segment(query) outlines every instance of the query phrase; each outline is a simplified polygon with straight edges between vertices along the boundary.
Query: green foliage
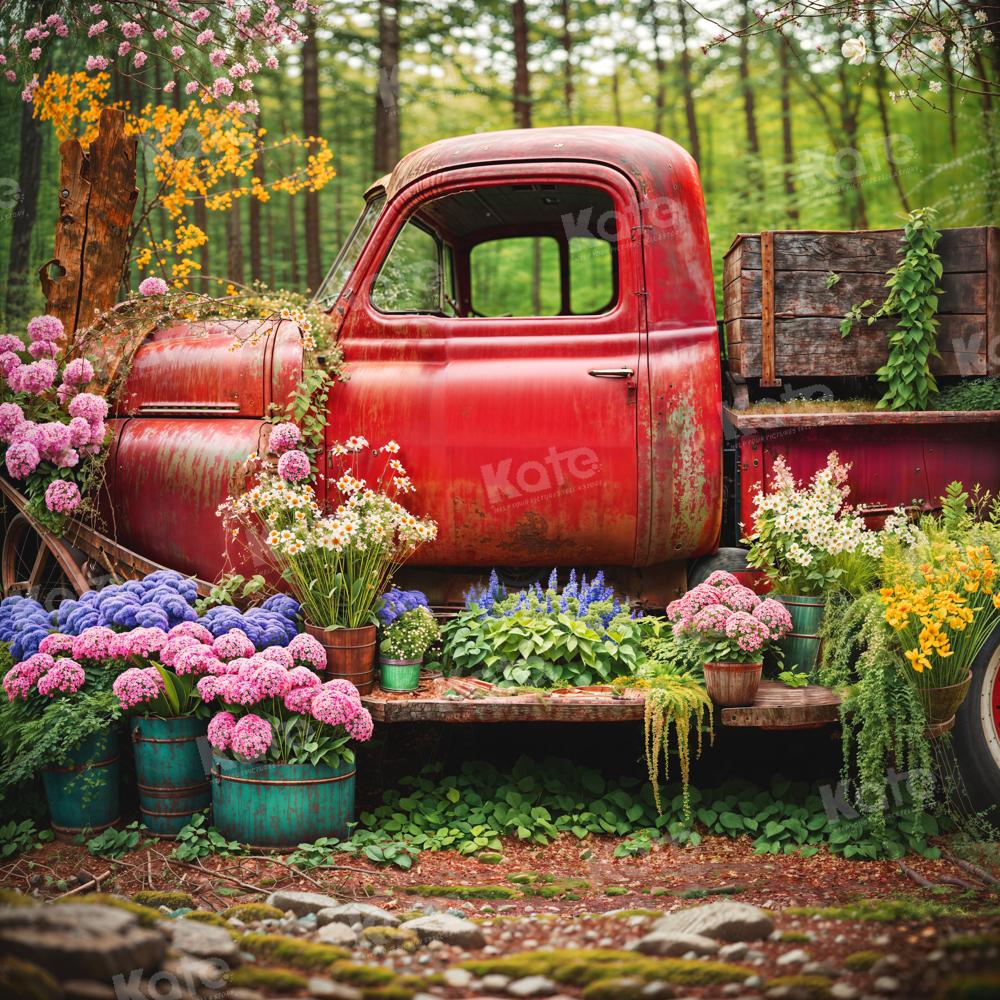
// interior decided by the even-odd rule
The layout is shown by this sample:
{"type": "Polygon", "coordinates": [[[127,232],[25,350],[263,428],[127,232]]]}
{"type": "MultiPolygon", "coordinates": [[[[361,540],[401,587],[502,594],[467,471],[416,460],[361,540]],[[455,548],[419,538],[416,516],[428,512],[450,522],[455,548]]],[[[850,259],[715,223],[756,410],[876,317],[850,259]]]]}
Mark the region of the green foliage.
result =
{"type": "Polygon", "coordinates": [[[215,583],[207,596],[198,599],[195,604],[195,609],[200,616],[213,607],[223,605],[245,605],[253,602],[252,598],[263,597],[266,584],[264,577],[258,574],[247,579],[242,574],[222,574],[215,583]]]}
{"type": "Polygon", "coordinates": [[[380,645],[380,651],[383,656],[390,659],[418,661],[422,660],[428,648],[440,638],[441,631],[433,614],[426,606],[418,606],[401,614],[389,625],[383,629],[380,645]]]}
{"type": "Polygon", "coordinates": [[[965,380],[943,389],[932,402],[931,409],[951,411],[987,411],[1000,409],[1000,377],[985,377],[984,378],[965,380]]]}
{"type": "Polygon", "coordinates": [[[647,658],[646,662],[640,672],[640,676],[649,677],[671,675],[680,675],[692,677],[700,682],[704,681],[703,667],[704,661],[691,644],[680,641],[674,634],[671,628],[664,628],[642,642],[642,648],[647,658]]]}
{"type": "Polygon", "coordinates": [[[95,856],[114,858],[120,858],[131,851],[135,850],[140,844],[144,828],[139,822],[134,822],[122,829],[109,828],[86,841],[86,847],[89,853],[95,856]]]}
{"type": "Polygon", "coordinates": [[[786,670],[781,672],[777,675],[779,680],[787,686],[793,688],[807,686],[809,683],[809,675],[804,672],[786,670]]]}
{"type": "Polygon", "coordinates": [[[945,494],[941,499],[941,525],[949,533],[954,533],[966,530],[971,526],[972,518],[969,512],[969,494],[965,491],[961,482],[953,481],[946,488],[945,494]]]}
{"type": "Polygon", "coordinates": [[[338,842],[337,838],[327,837],[322,837],[311,843],[301,843],[287,859],[289,863],[303,870],[326,866],[330,864],[332,852],[336,849],[338,842]]]}
{"type": "MultiPolygon", "coordinates": [[[[943,272],[943,264],[935,249],[941,235],[934,225],[934,209],[922,208],[909,213],[904,227],[902,260],[889,271],[886,287],[889,291],[882,305],[865,318],[869,327],[882,317],[893,316],[896,320],[895,328],[888,336],[889,355],[887,363],[875,373],[888,388],[877,406],[881,408],[896,410],[925,409],[938,390],[929,366],[930,357],[940,357],[936,347],[938,299],[943,292],[938,284],[943,272]]],[[[847,336],[855,323],[866,317],[864,310],[873,304],[870,299],[848,311],[840,326],[842,336],[847,336]]]]}
{"type": "Polygon", "coordinates": [[[181,861],[193,861],[213,854],[222,857],[228,857],[241,853],[242,849],[237,842],[228,840],[216,829],[208,825],[206,814],[202,813],[194,816],[189,824],[178,833],[172,856],[181,861]]]}
{"type": "Polygon", "coordinates": [[[0,858],[7,859],[36,848],[53,839],[53,833],[49,830],[37,831],[33,820],[27,819],[20,822],[11,821],[0,827],[0,858]]]}

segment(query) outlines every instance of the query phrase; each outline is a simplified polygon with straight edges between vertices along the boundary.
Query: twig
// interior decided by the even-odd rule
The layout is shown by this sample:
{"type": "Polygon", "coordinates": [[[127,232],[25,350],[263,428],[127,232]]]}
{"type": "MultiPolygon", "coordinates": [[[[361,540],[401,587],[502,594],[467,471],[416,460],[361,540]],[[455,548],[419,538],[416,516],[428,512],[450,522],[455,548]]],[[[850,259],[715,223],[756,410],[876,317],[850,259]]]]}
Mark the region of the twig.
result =
{"type": "Polygon", "coordinates": [[[209,869],[199,863],[195,864],[174,859],[174,863],[200,871],[210,877],[217,877],[233,883],[254,893],[267,894],[267,891],[263,888],[254,884],[248,883],[229,875],[209,869]]]}
{"type": "Polygon", "coordinates": [[[150,892],[154,890],[154,885],[152,867],[151,854],[147,852],[147,871],[149,888],[150,892]]]}
{"type": "Polygon", "coordinates": [[[61,899],[75,895],[92,888],[99,890],[101,882],[112,874],[110,869],[104,873],[96,876],[90,880],[53,898],[53,901],[61,899]]]}
{"type": "Polygon", "coordinates": [[[317,880],[308,875],[296,866],[282,859],[275,857],[248,855],[244,860],[255,860],[264,861],[281,865],[292,872],[319,888],[324,888],[317,880]]]}
{"type": "Polygon", "coordinates": [[[977,891],[981,891],[985,888],[977,883],[970,882],[957,876],[952,876],[939,874],[938,879],[941,884],[951,885],[968,890],[977,891]]]}
{"type": "Polygon", "coordinates": [[[1000,880],[991,875],[988,871],[980,866],[973,863],[957,857],[949,852],[945,851],[942,856],[958,867],[989,885],[996,886],[1000,886],[1000,880]]]}
{"type": "Polygon", "coordinates": [[[918,872],[904,864],[901,860],[898,864],[900,870],[904,874],[918,885],[924,888],[936,888],[938,884],[926,878],[918,872]]]}

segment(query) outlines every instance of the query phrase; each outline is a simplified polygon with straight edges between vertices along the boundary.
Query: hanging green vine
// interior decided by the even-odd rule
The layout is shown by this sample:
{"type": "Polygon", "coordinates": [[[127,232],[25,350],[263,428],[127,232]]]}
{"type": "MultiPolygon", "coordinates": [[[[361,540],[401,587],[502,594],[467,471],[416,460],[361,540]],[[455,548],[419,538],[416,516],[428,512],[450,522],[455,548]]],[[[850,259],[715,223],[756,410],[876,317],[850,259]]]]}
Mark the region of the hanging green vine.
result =
{"type": "Polygon", "coordinates": [[[888,336],[888,360],[875,374],[888,387],[877,408],[897,410],[925,409],[939,388],[929,366],[930,357],[939,357],[936,344],[938,321],[936,317],[941,289],[938,284],[943,272],[942,260],[934,250],[942,234],[934,226],[934,209],[922,208],[909,213],[903,232],[903,255],[901,261],[888,272],[886,299],[876,311],[866,315],[865,310],[874,303],[870,299],[853,307],[840,323],[841,336],[848,336],[856,323],[864,319],[869,327],[882,317],[895,317],[896,327],[888,336]]]}
{"type": "Polygon", "coordinates": [[[706,724],[710,741],[714,741],[712,703],[704,686],[695,678],[688,676],[663,675],[655,679],[646,693],[644,714],[645,732],[645,756],[657,812],[662,813],[659,782],[660,760],[662,756],[664,784],[669,780],[669,749],[671,724],[674,728],[683,792],[683,813],[685,822],[691,822],[691,809],[689,799],[690,753],[690,740],[692,724],[696,735],[696,756],[700,756],[702,748],[702,727],[706,724]]]}

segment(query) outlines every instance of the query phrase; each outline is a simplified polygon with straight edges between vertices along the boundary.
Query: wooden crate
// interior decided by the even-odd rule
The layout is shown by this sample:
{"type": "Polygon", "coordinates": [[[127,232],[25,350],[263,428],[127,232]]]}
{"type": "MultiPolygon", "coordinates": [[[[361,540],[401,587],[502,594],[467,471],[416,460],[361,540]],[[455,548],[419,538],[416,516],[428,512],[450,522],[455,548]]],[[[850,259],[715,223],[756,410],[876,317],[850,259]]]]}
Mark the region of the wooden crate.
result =
{"type": "MultiPolygon", "coordinates": [[[[886,333],[894,327],[891,317],[872,326],[858,323],[847,338],[840,337],[839,321],[853,305],[872,298],[876,308],[885,299],[887,271],[898,262],[902,230],[850,232],[781,231],[739,235],[724,258],[724,310],[731,372],[743,378],[761,378],[762,385],[777,385],[781,377],[865,376],[874,374],[887,358],[886,333]],[[833,271],[841,279],[828,288],[828,276],[833,271]]],[[[945,229],[938,247],[944,266],[939,312],[938,348],[942,357],[931,361],[936,374],[969,376],[1000,375],[1000,229],[993,227],[945,229]]]]}

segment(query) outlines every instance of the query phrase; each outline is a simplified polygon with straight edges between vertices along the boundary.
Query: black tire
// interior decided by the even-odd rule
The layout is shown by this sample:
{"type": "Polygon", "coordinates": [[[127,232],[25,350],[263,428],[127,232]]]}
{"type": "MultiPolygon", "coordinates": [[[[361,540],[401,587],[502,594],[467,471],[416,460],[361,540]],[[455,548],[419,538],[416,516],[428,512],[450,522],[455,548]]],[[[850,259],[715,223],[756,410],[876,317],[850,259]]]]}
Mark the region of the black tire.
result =
{"type": "Polygon", "coordinates": [[[973,677],[969,694],[956,715],[956,723],[952,733],[954,750],[965,786],[974,807],[978,810],[989,811],[989,818],[995,823],[1000,823],[1000,627],[988,639],[972,667],[973,677]]]}
{"type": "Polygon", "coordinates": [[[719,549],[713,554],[696,559],[690,565],[688,571],[688,588],[690,589],[706,580],[711,573],[717,570],[722,570],[730,572],[743,572],[748,570],[746,559],[748,550],[735,547],[725,547],[719,549]]]}

